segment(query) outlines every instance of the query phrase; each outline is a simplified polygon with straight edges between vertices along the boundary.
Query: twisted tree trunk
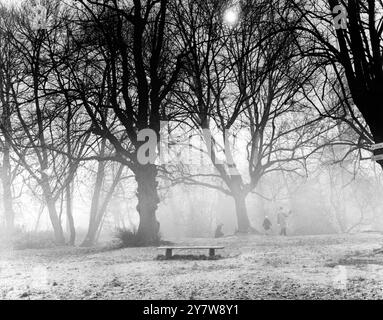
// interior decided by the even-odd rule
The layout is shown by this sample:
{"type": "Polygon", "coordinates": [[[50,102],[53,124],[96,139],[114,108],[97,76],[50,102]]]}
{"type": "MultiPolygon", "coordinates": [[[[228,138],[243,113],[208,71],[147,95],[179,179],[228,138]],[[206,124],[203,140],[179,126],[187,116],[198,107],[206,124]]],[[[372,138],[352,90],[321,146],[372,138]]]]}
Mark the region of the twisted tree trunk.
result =
{"type": "Polygon", "coordinates": [[[49,185],[48,178],[44,172],[42,179],[41,186],[42,184],[43,193],[47,206],[50,219],[54,232],[55,237],[55,241],[57,245],[65,245],[65,239],[63,230],[60,219],[59,218],[57,213],[56,204],[49,185]]]}

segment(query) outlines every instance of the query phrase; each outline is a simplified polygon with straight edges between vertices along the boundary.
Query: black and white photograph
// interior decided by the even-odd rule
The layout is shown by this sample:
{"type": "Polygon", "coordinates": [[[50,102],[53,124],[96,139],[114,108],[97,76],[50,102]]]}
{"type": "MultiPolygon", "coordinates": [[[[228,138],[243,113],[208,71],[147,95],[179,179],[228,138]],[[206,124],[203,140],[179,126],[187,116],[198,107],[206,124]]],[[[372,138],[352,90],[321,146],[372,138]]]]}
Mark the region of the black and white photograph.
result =
{"type": "Polygon", "coordinates": [[[214,319],[245,318],[241,303],[269,300],[383,300],[383,0],[0,0],[0,300],[108,300],[135,301],[130,319],[176,319],[189,315],[214,319]]]}

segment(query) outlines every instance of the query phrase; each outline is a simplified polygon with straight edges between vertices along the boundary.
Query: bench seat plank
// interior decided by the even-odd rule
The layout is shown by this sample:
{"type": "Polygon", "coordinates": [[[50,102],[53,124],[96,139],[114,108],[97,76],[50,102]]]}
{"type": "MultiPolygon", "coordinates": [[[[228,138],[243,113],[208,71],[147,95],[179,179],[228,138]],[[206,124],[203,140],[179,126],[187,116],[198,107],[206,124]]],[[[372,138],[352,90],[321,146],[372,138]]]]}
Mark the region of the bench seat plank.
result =
{"type": "Polygon", "coordinates": [[[172,249],[179,250],[183,250],[204,249],[224,249],[224,247],[222,246],[182,246],[176,247],[168,246],[166,247],[158,247],[157,249],[161,250],[172,249]]]}

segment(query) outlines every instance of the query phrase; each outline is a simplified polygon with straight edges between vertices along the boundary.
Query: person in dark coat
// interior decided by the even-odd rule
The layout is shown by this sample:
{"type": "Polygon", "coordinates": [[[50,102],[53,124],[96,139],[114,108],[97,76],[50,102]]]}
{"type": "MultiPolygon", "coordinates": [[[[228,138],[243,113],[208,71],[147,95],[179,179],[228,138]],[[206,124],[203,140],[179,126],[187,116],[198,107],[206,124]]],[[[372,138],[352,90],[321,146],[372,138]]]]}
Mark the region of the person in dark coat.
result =
{"type": "Polygon", "coordinates": [[[223,224],[219,224],[216,229],[215,234],[215,238],[219,238],[224,236],[224,233],[222,231],[223,224]]]}
{"type": "Polygon", "coordinates": [[[270,231],[271,233],[272,224],[269,218],[267,217],[269,216],[265,216],[265,218],[263,222],[263,227],[265,231],[266,236],[268,234],[269,234],[270,231]]]}

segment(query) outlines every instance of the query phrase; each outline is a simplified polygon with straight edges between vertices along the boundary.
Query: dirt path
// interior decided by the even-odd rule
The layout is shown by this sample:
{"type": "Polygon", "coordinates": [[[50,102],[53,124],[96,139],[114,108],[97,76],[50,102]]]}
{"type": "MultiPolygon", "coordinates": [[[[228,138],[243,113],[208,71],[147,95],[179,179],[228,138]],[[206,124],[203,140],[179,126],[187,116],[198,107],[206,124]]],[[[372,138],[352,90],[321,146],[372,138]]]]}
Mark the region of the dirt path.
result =
{"type": "Polygon", "coordinates": [[[176,243],[194,245],[206,243],[224,245],[225,249],[221,253],[224,259],[213,261],[158,261],[154,259],[160,252],[155,248],[135,248],[118,250],[67,248],[40,250],[0,251],[0,298],[5,299],[194,299],[383,299],[383,255],[373,255],[372,250],[381,247],[383,236],[376,234],[360,234],[346,236],[276,237],[231,237],[218,240],[204,239],[190,239],[176,243]]]}

